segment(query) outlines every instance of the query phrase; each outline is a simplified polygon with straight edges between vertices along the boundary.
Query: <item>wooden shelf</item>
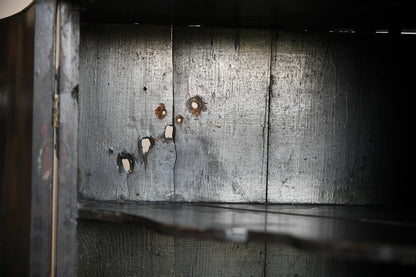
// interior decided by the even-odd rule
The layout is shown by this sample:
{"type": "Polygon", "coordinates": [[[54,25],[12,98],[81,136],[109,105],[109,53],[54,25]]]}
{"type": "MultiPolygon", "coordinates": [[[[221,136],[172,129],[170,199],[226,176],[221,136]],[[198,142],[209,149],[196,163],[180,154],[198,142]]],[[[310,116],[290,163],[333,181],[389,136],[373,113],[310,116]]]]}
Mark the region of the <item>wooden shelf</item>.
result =
{"type": "Polygon", "coordinates": [[[192,203],[148,202],[135,203],[129,202],[79,202],[79,219],[88,219],[118,222],[135,222],[153,230],[169,235],[206,240],[218,240],[238,242],[259,241],[289,245],[296,248],[346,258],[379,262],[387,262],[407,264],[416,264],[416,220],[413,215],[407,215],[403,209],[395,209],[379,207],[355,206],[282,205],[240,204],[214,204],[192,203]]]}

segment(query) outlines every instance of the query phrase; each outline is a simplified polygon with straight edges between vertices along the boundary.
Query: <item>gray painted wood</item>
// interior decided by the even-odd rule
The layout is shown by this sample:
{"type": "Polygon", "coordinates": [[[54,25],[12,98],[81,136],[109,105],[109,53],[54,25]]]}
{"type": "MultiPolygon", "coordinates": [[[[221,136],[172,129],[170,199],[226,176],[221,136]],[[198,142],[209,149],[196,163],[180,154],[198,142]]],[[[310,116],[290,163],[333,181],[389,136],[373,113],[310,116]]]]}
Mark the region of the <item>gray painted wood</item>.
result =
{"type": "Polygon", "coordinates": [[[78,151],[78,99],[79,73],[78,69],[79,61],[79,12],[74,10],[72,4],[68,2],[61,2],[60,9],[61,28],[60,51],[59,93],[60,95],[60,119],[58,142],[58,166],[59,170],[58,181],[58,207],[56,269],[56,276],[75,276],[76,252],[76,238],[77,198],[77,173],[78,169],[77,165],[78,151]]]}
{"type": "Polygon", "coordinates": [[[388,106],[389,93],[392,83],[389,76],[390,66],[383,64],[389,43],[385,41],[351,35],[343,35],[287,32],[279,31],[273,41],[272,88],[270,115],[270,132],[268,201],[272,203],[325,203],[370,204],[385,203],[390,194],[386,192],[386,186],[395,179],[388,175],[392,171],[389,139],[392,130],[390,117],[394,114],[388,106]]]}
{"type": "Polygon", "coordinates": [[[172,124],[173,97],[172,88],[172,65],[171,32],[170,26],[159,26],[88,24],[81,27],[80,60],[80,75],[79,98],[80,104],[79,145],[79,193],[81,197],[103,200],[127,199],[132,200],[169,200],[173,194],[173,168],[175,160],[175,148],[172,140],[164,140],[165,127],[172,124]],[[116,156],[124,151],[132,154],[135,163],[133,172],[129,173],[119,169],[116,156]],[[140,140],[144,137],[152,137],[155,142],[147,156],[147,165],[141,147],[140,140]],[[161,102],[166,106],[167,116],[162,120],[156,117],[155,110],[161,102]]]}
{"type": "MultiPolygon", "coordinates": [[[[398,108],[390,109],[390,93],[401,74],[391,74],[395,55],[384,56],[395,49],[388,41],[366,36],[303,32],[279,32],[272,35],[270,30],[176,27],[172,36],[170,26],[86,24],[81,31],[80,97],[79,162],[78,184],[80,197],[101,200],[134,200],[248,202],[293,203],[377,204],[391,202],[394,188],[390,185],[401,171],[395,168],[394,160],[400,160],[404,155],[394,155],[391,145],[399,144],[402,139],[392,133],[401,133],[397,123],[402,121],[398,108]],[[130,153],[135,163],[133,172],[127,173],[119,169],[116,156],[124,151],[130,153]],[[176,143],[163,137],[164,129],[178,116],[182,116],[182,122],[176,122],[176,143]],[[140,138],[152,136],[156,143],[147,156],[142,153],[140,138]],[[154,111],[161,103],[166,107],[167,117],[158,120],[154,111]],[[192,111],[189,100],[199,97],[203,109],[199,112],[192,111]]],[[[411,89],[411,85],[406,83],[405,88],[411,89]]]]}
{"type": "Polygon", "coordinates": [[[179,27],[174,30],[174,94],[175,116],[183,115],[183,125],[176,125],[176,142],[177,158],[175,166],[175,196],[177,200],[186,201],[265,202],[266,188],[267,102],[270,76],[271,34],[266,30],[213,28],[199,28],[179,27]],[[191,113],[187,104],[190,98],[200,96],[206,109],[197,116],[191,113]]]}

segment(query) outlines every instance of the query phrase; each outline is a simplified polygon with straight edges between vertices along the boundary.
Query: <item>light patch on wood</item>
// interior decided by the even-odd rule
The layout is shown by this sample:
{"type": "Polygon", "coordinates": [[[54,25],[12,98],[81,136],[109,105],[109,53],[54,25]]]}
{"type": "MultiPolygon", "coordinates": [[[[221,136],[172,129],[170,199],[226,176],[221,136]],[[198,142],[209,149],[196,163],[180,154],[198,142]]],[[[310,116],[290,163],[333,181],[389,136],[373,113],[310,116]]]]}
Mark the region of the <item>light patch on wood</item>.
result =
{"type": "Polygon", "coordinates": [[[173,139],[173,135],[174,127],[170,125],[168,125],[167,127],[166,125],[165,132],[165,138],[168,139],[173,139]]]}
{"type": "Polygon", "coordinates": [[[145,138],[141,140],[142,151],[144,155],[145,154],[148,153],[151,146],[151,142],[149,138],[145,138]]]}
{"type": "Polygon", "coordinates": [[[193,109],[197,109],[199,105],[197,105],[199,104],[195,101],[191,103],[191,105],[193,109]]]}
{"type": "Polygon", "coordinates": [[[122,163],[123,167],[126,172],[130,172],[131,169],[129,160],[127,159],[122,159],[122,163]]]}

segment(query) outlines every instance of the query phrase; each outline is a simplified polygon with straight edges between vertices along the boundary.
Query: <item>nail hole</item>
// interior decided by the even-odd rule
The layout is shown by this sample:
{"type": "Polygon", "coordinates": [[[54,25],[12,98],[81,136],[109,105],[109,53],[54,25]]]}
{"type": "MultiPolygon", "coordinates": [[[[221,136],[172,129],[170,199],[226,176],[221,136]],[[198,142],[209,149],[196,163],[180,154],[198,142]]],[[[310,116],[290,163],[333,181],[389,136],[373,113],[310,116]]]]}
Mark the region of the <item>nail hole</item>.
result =
{"type": "Polygon", "coordinates": [[[183,116],[181,115],[177,115],[176,118],[176,122],[178,125],[182,125],[183,123],[183,116]]]}
{"type": "Polygon", "coordinates": [[[198,116],[200,115],[201,111],[205,111],[206,110],[205,103],[201,97],[199,96],[195,96],[189,99],[188,98],[187,105],[188,109],[193,115],[198,116]]]}
{"type": "Polygon", "coordinates": [[[143,90],[146,91],[147,91],[147,87],[143,87],[143,90]]]}
{"type": "Polygon", "coordinates": [[[112,147],[108,147],[110,148],[108,150],[109,154],[113,154],[114,150],[112,147]]]}
{"type": "Polygon", "coordinates": [[[165,105],[164,104],[160,104],[155,110],[155,115],[156,115],[158,119],[164,119],[167,114],[167,112],[165,108],[165,105]]]}

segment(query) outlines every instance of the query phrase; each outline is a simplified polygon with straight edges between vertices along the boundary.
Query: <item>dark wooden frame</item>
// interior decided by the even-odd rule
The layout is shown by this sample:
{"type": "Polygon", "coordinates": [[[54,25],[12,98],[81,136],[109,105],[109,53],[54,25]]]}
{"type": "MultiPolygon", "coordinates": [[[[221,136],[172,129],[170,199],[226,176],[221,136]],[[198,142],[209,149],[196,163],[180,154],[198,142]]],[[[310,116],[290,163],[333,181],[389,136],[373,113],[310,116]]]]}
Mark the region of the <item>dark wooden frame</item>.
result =
{"type": "Polygon", "coordinates": [[[32,213],[30,263],[30,276],[48,276],[51,272],[51,268],[55,267],[57,276],[75,276],[75,237],[77,212],[76,208],[77,140],[78,110],[77,111],[78,67],[79,13],[74,9],[71,2],[64,2],[58,5],[55,0],[36,1],[35,42],[34,102],[33,121],[32,171],[32,213]],[[61,109],[57,134],[58,179],[57,206],[53,207],[52,197],[53,167],[53,129],[52,122],[53,95],[57,90],[60,97],[61,109]],[[56,265],[51,265],[51,256],[56,250],[52,248],[56,243],[51,241],[52,225],[52,211],[57,208],[56,265]],[[60,56],[58,72],[55,72],[56,64],[56,18],[58,7],[60,11],[60,48],[58,52],[60,56]]]}

